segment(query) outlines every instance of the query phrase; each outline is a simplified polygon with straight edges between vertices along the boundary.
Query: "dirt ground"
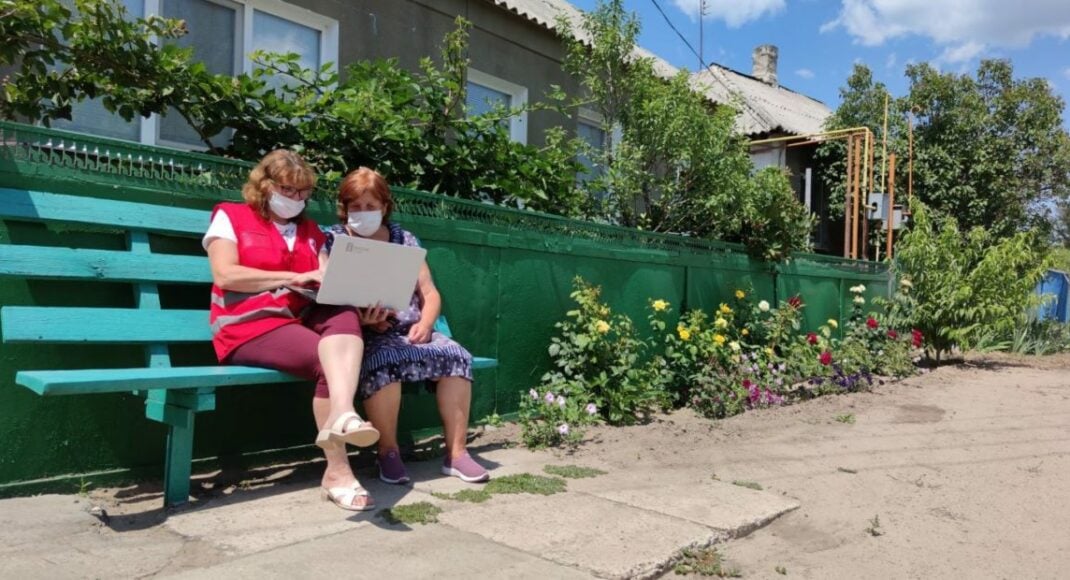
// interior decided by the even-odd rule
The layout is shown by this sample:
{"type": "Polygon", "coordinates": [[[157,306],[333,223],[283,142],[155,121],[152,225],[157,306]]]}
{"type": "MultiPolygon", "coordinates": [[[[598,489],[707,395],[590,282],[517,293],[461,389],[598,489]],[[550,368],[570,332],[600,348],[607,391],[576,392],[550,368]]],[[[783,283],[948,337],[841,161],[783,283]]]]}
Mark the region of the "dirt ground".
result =
{"type": "MultiPolygon", "coordinates": [[[[1070,578],[1070,355],[1037,359],[1002,356],[978,357],[866,393],[826,397],[796,405],[748,413],[715,423],[682,410],[648,425],[625,428],[599,427],[574,455],[628,471],[702,466],[721,481],[754,482],[768,490],[797,499],[803,506],[755,532],[718,547],[729,565],[747,578],[1070,578]]],[[[516,437],[513,427],[487,434],[486,439],[516,437]]]]}

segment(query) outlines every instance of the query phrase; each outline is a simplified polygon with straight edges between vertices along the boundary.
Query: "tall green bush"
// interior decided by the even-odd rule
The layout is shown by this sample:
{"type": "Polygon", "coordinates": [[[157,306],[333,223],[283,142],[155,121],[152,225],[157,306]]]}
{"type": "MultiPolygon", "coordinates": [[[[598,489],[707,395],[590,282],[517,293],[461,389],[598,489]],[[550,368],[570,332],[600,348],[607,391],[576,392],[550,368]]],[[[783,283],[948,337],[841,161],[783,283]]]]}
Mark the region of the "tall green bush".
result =
{"type": "Polygon", "coordinates": [[[889,323],[896,328],[916,328],[924,334],[927,352],[938,360],[954,348],[969,349],[983,334],[993,331],[999,333],[1010,332],[1023,312],[1036,303],[1035,286],[1051,262],[1038,248],[1032,234],[1023,231],[1004,238],[979,227],[965,232],[960,231],[957,221],[952,217],[935,218],[926,206],[916,199],[912,205],[913,225],[898,244],[894,269],[897,276],[905,282],[889,304],[889,323]]]}

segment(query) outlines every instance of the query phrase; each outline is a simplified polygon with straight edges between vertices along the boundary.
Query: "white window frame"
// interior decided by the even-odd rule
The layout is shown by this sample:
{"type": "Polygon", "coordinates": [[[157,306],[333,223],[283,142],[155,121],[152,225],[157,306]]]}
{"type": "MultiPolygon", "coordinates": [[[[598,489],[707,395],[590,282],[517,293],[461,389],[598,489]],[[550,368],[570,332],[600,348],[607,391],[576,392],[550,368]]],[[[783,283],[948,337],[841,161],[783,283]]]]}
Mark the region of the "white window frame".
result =
{"type": "MultiPolygon", "coordinates": [[[[603,133],[603,149],[607,140],[611,138],[611,133],[605,126],[603,116],[599,113],[590,109],[581,107],[577,112],[577,131],[579,125],[583,124],[596,127],[603,133]]],[[[611,146],[615,147],[615,139],[611,146]]],[[[607,169],[603,166],[602,170],[603,172],[607,169]]]]}
{"type": "MultiPolygon", "coordinates": [[[[528,89],[523,86],[472,68],[468,68],[467,75],[467,82],[483,86],[493,90],[508,94],[511,98],[511,108],[526,107],[528,100],[528,89]]],[[[510,118],[510,139],[515,142],[527,144],[527,110],[510,118]]]]}
{"type": "MultiPolygon", "coordinates": [[[[235,34],[240,36],[241,53],[236,56],[235,69],[240,73],[252,74],[253,64],[249,56],[252,51],[253,17],[255,9],[301,25],[318,30],[320,34],[320,62],[332,64],[332,70],[337,71],[339,44],[339,24],[337,20],[298,6],[279,0],[206,0],[220,5],[239,9],[240,13],[237,18],[235,34]]],[[[207,147],[171,141],[159,137],[160,124],[158,114],[153,114],[146,118],[139,118],[140,127],[139,140],[141,144],[163,146],[190,151],[203,151],[207,147]]],[[[143,0],[144,17],[161,16],[161,0],[143,0]]]]}

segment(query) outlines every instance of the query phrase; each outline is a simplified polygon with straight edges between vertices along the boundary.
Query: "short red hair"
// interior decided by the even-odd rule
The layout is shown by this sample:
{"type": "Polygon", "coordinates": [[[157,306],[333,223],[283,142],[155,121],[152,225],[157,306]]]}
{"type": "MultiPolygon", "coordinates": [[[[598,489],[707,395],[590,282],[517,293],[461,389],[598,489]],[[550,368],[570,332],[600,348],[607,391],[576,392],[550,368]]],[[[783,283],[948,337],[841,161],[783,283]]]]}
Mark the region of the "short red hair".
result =
{"type": "Polygon", "coordinates": [[[370,193],[383,205],[384,223],[388,221],[394,208],[394,204],[391,192],[386,180],[380,173],[367,167],[361,167],[348,173],[341,182],[339,189],[337,207],[337,214],[342,224],[348,221],[348,205],[366,193],[370,193]]]}

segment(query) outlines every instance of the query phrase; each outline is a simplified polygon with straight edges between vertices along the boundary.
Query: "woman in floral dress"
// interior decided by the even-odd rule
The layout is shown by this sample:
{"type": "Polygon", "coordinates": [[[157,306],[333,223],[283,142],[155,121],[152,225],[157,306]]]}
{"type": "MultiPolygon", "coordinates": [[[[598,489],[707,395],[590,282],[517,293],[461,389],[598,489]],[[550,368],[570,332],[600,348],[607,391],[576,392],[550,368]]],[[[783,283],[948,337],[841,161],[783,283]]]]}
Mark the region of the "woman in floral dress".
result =
{"type": "MultiPolygon", "coordinates": [[[[361,309],[361,318],[364,328],[365,350],[358,391],[369,419],[379,429],[378,460],[381,481],[400,484],[411,481],[398,451],[397,421],[401,400],[401,382],[433,381],[439,410],[443,422],[446,453],[441,472],[474,483],[487,481],[490,474],[467,453],[466,445],[472,382],[470,353],[455,341],[432,329],[441,311],[441,297],[433,282],[428,265],[421,265],[417,286],[407,309],[395,312],[379,308],[361,309]]],[[[339,188],[338,215],[341,222],[328,230],[326,246],[328,253],[333,246],[334,236],[340,234],[411,246],[420,246],[416,237],[389,220],[394,202],[385,179],[375,171],[363,167],[347,174],[339,188]]]]}

